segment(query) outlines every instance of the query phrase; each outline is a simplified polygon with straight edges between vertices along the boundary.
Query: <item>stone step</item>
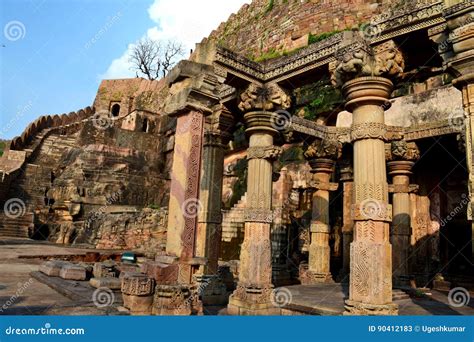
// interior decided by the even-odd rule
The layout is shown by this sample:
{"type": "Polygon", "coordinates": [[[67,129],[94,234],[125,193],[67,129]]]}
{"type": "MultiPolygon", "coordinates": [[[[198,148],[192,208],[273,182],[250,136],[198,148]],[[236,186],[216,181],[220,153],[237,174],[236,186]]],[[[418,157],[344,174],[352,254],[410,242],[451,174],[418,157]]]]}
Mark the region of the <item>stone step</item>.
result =
{"type": "Polygon", "coordinates": [[[399,289],[393,289],[392,293],[393,299],[393,301],[400,300],[408,299],[411,297],[407,293],[399,289]]]}

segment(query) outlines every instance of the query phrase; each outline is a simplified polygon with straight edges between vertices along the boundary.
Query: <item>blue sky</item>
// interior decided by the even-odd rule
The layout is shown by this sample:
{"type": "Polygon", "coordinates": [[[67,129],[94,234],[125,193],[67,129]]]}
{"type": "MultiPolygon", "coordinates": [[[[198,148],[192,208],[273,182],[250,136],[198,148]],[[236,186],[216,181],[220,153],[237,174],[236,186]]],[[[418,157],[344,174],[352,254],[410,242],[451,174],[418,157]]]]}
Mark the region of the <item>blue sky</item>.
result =
{"type": "Polygon", "coordinates": [[[146,36],[159,40],[173,39],[182,41],[188,50],[206,36],[232,13],[250,0],[43,0],[0,0],[1,38],[0,63],[1,67],[0,100],[0,138],[8,139],[20,134],[29,123],[41,115],[67,113],[92,105],[101,78],[122,78],[135,76],[128,62],[128,53],[136,41],[146,36]]]}

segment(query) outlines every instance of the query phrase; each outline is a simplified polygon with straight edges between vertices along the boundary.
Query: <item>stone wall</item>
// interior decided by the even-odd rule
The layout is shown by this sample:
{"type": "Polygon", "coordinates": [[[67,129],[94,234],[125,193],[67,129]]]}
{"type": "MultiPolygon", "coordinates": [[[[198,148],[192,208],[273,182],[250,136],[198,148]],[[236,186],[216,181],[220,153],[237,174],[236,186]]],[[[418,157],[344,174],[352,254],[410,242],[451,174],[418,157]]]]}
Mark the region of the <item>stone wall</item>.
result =
{"type": "Polygon", "coordinates": [[[329,33],[353,28],[369,22],[372,16],[381,13],[385,9],[399,2],[391,0],[340,0],[336,1],[328,0],[255,0],[249,5],[244,5],[236,14],[232,14],[229,19],[212,32],[209,38],[216,40],[219,44],[252,58],[257,59],[265,54],[287,52],[307,45],[310,34],[317,36],[323,33],[329,33]]]}

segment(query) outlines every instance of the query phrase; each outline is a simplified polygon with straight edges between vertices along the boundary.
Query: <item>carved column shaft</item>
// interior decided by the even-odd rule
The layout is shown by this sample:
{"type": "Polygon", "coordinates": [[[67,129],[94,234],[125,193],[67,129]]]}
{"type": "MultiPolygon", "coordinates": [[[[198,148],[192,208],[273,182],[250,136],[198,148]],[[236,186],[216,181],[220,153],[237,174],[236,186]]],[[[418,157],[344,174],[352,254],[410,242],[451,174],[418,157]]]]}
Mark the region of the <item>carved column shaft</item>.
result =
{"type": "Polygon", "coordinates": [[[313,168],[314,173],[313,178],[316,184],[316,190],[313,194],[312,198],[313,202],[312,207],[312,220],[310,229],[311,237],[311,241],[309,249],[309,258],[308,269],[306,279],[302,279],[302,283],[307,284],[331,281],[332,279],[330,271],[330,254],[331,254],[329,242],[330,234],[329,210],[330,190],[330,184],[331,176],[334,170],[335,161],[328,159],[319,159],[310,162],[313,168]]]}
{"type": "MultiPolygon", "coordinates": [[[[173,256],[177,256],[183,261],[190,261],[194,256],[196,227],[199,208],[198,197],[199,199],[199,184],[201,160],[201,155],[203,135],[203,113],[196,111],[191,111],[183,115],[180,115],[177,120],[175,147],[173,161],[173,171],[172,175],[169,208],[169,215],[167,239],[167,253],[173,256]]],[[[185,284],[191,282],[191,265],[184,263],[180,268],[179,277],[178,281],[185,284]]]]}
{"type": "Polygon", "coordinates": [[[391,208],[388,204],[388,186],[386,172],[385,147],[384,141],[386,130],[384,115],[384,107],[387,103],[393,85],[388,79],[377,77],[361,77],[346,83],[343,88],[347,101],[346,107],[353,113],[352,137],[354,148],[354,201],[353,210],[355,223],[354,228],[354,240],[351,246],[350,298],[346,303],[346,308],[349,314],[392,314],[397,312],[396,306],[392,304],[392,266],[391,257],[392,251],[389,239],[389,223],[391,219],[391,208]]]}
{"type": "Polygon", "coordinates": [[[224,156],[224,149],[219,132],[207,131],[205,135],[203,150],[200,191],[200,211],[197,231],[196,252],[197,257],[207,258],[207,264],[200,268],[199,273],[207,275],[217,275],[222,219],[221,209],[222,197],[223,168],[224,156]]]}
{"type": "Polygon", "coordinates": [[[343,224],[342,231],[343,235],[342,239],[343,249],[343,263],[342,268],[340,273],[340,277],[344,283],[349,281],[350,263],[350,246],[353,240],[353,229],[354,223],[352,215],[353,195],[353,174],[352,165],[341,170],[341,180],[343,183],[343,224]]]}
{"type": "Polygon", "coordinates": [[[408,285],[409,281],[409,267],[408,263],[411,235],[411,221],[410,198],[409,191],[411,170],[414,164],[412,161],[394,161],[388,163],[390,174],[393,178],[393,185],[394,189],[393,200],[393,218],[391,230],[391,240],[393,251],[392,259],[393,267],[393,278],[395,285],[399,286],[408,285]]]}

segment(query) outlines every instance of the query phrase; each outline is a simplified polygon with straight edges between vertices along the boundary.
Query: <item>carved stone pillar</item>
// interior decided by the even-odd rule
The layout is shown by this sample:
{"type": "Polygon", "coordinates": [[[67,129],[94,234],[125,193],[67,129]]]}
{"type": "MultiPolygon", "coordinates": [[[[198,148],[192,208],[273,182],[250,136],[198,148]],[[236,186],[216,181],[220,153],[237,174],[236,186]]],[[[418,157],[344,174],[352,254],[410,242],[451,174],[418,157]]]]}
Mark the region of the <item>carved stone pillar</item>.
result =
{"type": "Polygon", "coordinates": [[[349,298],[346,302],[346,315],[392,315],[398,313],[398,306],[392,303],[392,248],[390,242],[390,223],[392,219],[392,209],[388,202],[388,189],[385,154],[385,137],[387,129],[385,123],[385,111],[390,105],[389,99],[394,85],[387,77],[400,75],[404,68],[404,60],[402,54],[393,41],[388,41],[379,46],[373,48],[356,33],[352,33],[352,39],[343,42],[343,47],[336,53],[337,61],[330,66],[333,71],[333,84],[341,87],[346,100],[346,109],[354,115],[351,130],[351,139],[353,144],[354,164],[354,195],[353,202],[354,238],[351,245],[350,266],[350,281],[349,298]]]}
{"type": "MultiPolygon", "coordinates": [[[[473,21],[474,3],[471,1],[466,1],[446,0],[449,7],[446,8],[443,14],[447,22],[446,34],[449,38],[447,40],[446,49],[452,51],[447,55],[452,57],[446,60],[446,65],[448,69],[456,78],[453,82],[454,86],[461,90],[463,95],[464,121],[466,149],[466,157],[469,174],[469,188],[471,203],[468,213],[468,218],[473,221],[474,203],[474,95],[474,19],[473,21]]],[[[472,245],[472,257],[474,260],[474,242],[472,245]]],[[[474,222],[472,223],[472,235],[474,238],[474,222]]]]}
{"type": "Polygon", "coordinates": [[[392,177],[393,181],[392,187],[393,197],[393,219],[391,229],[391,241],[393,252],[392,257],[394,286],[402,287],[409,286],[410,277],[409,260],[410,244],[412,232],[411,220],[410,193],[416,188],[410,185],[410,178],[415,161],[419,159],[419,152],[415,143],[408,143],[402,141],[392,143],[390,161],[388,164],[389,173],[392,177]]]}
{"type": "Polygon", "coordinates": [[[354,193],[353,218],[355,222],[354,231],[354,238],[351,248],[350,298],[346,303],[346,310],[352,314],[393,314],[397,312],[397,306],[392,303],[392,267],[391,258],[392,250],[389,240],[389,224],[391,220],[391,208],[388,202],[388,188],[386,170],[384,135],[386,130],[384,120],[384,107],[387,103],[393,86],[389,80],[381,77],[363,77],[347,82],[342,89],[347,99],[347,109],[353,113],[352,138],[354,146],[354,193]]]}
{"type": "Polygon", "coordinates": [[[247,207],[245,211],[245,233],[240,255],[240,261],[239,280],[237,288],[230,298],[228,308],[228,313],[234,315],[259,315],[278,314],[280,309],[272,304],[272,263],[270,231],[273,220],[272,205],[272,176],[273,172],[272,161],[277,158],[281,151],[280,147],[274,146],[274,136],[278,133],[273,120],[275,113],[269,112],[269,110],[289,107],[289,97],[276,85],[259,87],[252,84],[241,96],[242,101],[238,107],[243,111],[247,111],[244,118],[249,138],[249,148],[247,152],[248,164],[247,207]]]}
{"type": "Polygon", "coordinates": [[[312,168],[313,181],[311,185],[315,190],[312,197],[312,219],[310,229],[310,240],[308,269],[301,272],[300,279],[302,284],[311,284],[329,282],[334,281],[330,272],[330,257],[331,251],[329,241],[331,230],[329,218],[330,191],[337,190],[338,185],[330,183],[331,177],[334,172],[335,166],[335,160],[338,156],[340,152],[340,146],[336,143],[318,140],[311,145],[305,153],[305,156],[311,160],[309,162],[312,168]]]}
{"type": "Polygon", "coordinates": [[[340,181],[343,183],[343,221],[342,234],[343,232],[342,243],[343,265],[338,278],[344,283],[349,283],[350,263],[350,246],[353,240],[353,229],[354,223],[352,215],[353,195],[353,176],[352,159],[342,164],[340,169],[341,175],[340,181]]]}
{"type": "Polygon", "coordinates": [[[200,209],[200,180],[202,156],[202,150],[204,139],[204,121],[207,116],[212,115],[214,106],[220,101],[215,94],[217,79],[211,66],[201,64],[189,61],[182,61],[169,73],[167,78],[170,88],[165,110],[169,115],[177,118],[171,184],[167,238],[166,255],[157,256],[156,263],[150,266],[150,273],[154,274],[157,285],[155,300],[154,312],[167,315],[171,311],[184,313],[199,312],[201,304],[196,293],[196,288],[193,282],[193,276],[199,268],[206,264],[206,259],[197,256],[196,251],[197,228],[200,209]],[[191,300],[182,296],[183,288],[187,288],[186,293],[190,293],[191,300]],[[190,307],[190,310],[181,310],[185,307],[190,307]]]}
{"type": "Polygon", "coordinates": [[[194,278],[198,285],[203,304],[223,304],[227,302],[226,289],[218,274],[218,261],[222,231],[222,215],[221,211],[222,199],[223,170],[225,147],[231,137],[231,129],[233,125],[233,118],[230,112],[221,105],[212,115],[206,118],[206,124],[204,138],[199,201],[200,210],[198,220],[196,244],[196,257],[206,259],[207,263],[201,266],[194,278]]]}

